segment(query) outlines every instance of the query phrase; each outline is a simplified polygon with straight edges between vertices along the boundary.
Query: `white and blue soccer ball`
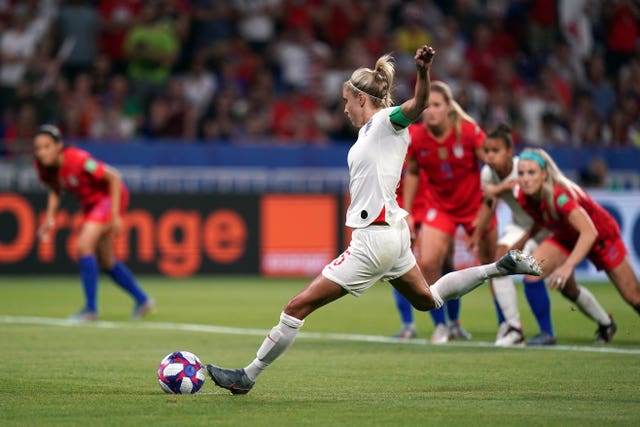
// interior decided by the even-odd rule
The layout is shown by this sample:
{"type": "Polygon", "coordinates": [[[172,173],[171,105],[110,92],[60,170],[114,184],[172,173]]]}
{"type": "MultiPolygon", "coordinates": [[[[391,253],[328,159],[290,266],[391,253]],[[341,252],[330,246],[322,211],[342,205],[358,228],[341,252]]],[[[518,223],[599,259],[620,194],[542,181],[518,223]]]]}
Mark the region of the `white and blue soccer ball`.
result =
{"type": "Polygon", "coordinates": [[[162,359],[158,368],[157,376],[160,386],[165,393],[182,394],[192,394],[198,392],[204,383],[205,379],[205,369],[203,364],[195,354],[187,351],[175,351],[162,359]]]}

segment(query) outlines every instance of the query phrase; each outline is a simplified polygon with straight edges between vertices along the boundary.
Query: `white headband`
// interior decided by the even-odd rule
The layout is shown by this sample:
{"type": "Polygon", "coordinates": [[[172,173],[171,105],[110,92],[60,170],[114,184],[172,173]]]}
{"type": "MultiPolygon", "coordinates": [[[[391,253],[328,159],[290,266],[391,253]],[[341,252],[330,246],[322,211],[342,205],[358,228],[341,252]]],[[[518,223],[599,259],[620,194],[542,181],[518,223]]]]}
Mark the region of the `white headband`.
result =
{"type": "Polygon", "coordinates": [[[380,98],[369,93],[355,86],[351,80],[349,78],[348,82],[354,89],[363,93],[382,102],[384,102],[384,99],[380,98]]]}

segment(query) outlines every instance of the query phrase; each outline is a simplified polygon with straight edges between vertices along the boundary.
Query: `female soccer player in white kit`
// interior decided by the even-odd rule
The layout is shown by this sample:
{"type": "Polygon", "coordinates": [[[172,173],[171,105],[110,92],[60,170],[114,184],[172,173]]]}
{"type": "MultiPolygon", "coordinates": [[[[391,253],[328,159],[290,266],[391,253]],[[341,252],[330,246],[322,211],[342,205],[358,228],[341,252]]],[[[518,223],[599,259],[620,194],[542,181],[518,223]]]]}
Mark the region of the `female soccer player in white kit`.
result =
{"type": "MultiPolygon", "coordinates": [[[[511,136],[511,128],[505,124],[501,124],[488,134],[483,144],[485,164],[481,171],[481,180],[484,196],[483,202],[478,213],[476,228],[469,242],[470,249],[477,245],[482,238],[482,232],[488,226],[497,206],[498,200],[503,200],[511,211],[511,222],[505,226],[497,242],[496,254],[494,259],[498,259],[520,242],[533,225],[533,220],[518,203],[513,193],[518,177],[517,173],[518,157],[514,155],[514,146],[511,136]]],[[[509,275],[492,279],[491,284],[499,315],[500,321],[495,343],[498,347],[524,344],[524,337],[517,302],[517,296],[513,280],[509,275]]],[[[546,287],[525,283],[525,295],[540,328],[540,333],[533,342],[534,344],[545,336],[547,341],[554,337],[551,319],[550,300],[546,287]]],[[[526,242],[522,250],[529,255],[547,235],[547,231],[543,229],[526,242]]],[[[481,259],[480,262],[489,262],[494,260],[481,259]]]]}
{"type": "Polygon", "coordinates": [[[435,51],[430,46],[423,46],[416,51],[414,59],[417,70],[417,78],[413,97],[400,106],[392,107],[391,94],[394,75],[394,67],[391,56],[385,55],[378,59],[374,69],[358,68],[343,85],[344,111],[354,126],[360,127],[358,138],[348,153],[351,204],[347,212],[346,225],[353,228],[352,239],[348,248],[334,260],[306,287],[288,302],[280,316],[280,320],[263,341],[254,360],[243,369],[226,369],[209,364],[206,369],[216,385],[229,390],[234,394],[246,394],[254,385],[257,377],[292,344],[306,317],[317,309],[349,293],[357,296],[380,280],[388,281],[419,310],[426,311],[442,306],[444,300],[462,296],[490,278],[510,274],[542,274],[537,260],[515,251],[510,252],[497,262],[454,272],[444,276],[432,286],[428,285],[421,273],[411,249],[410,231],[405,220],[407,213],[397,205],[395,191],[398,184],[409,141],[407,126],[419,117],[427,105],[429,90],[429,68],[435,51]]]}

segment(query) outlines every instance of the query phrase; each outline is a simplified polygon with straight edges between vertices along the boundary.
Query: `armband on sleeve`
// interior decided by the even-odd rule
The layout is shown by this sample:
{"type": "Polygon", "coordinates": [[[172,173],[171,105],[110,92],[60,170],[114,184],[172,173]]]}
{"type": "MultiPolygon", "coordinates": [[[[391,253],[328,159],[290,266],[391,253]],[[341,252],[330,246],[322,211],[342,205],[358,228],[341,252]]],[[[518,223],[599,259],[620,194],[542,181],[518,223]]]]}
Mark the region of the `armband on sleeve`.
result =
{"type": "Polygon", "coordinates": [[[396,106],[391,113],[389,117],[390,117],[391,122],[392,122],[397,125],[403,127],[407,127],[414,122],[408,118],[402,113],[401,106],[396,106]]]}

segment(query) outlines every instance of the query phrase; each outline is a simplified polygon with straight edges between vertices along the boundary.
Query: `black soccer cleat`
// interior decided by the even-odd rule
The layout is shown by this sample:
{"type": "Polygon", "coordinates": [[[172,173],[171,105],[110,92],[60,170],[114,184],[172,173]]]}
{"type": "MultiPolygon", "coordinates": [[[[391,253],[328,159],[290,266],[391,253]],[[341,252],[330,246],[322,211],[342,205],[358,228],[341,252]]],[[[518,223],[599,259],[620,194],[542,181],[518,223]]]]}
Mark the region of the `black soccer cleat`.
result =
{"type": "Polygon", "coordinates": [[[255,383],[255,381],[250,380],[243,369],[238,369],[234,370],[221,368],[207,363],[206,368],[208,373],[217,386],[227,389],[233,394],[246,394],[251,390],[255,383]]]}
{"type": "Polygon", "coordinates": [[[599,326],[595,333],[596,337],[595,344],[604,344],[608,343],[612,341],[613,337],[617,330],[617,326],[613,319],[611,315],[609,315],[611,322],[609,325],[599,325],[599,326]]]}

